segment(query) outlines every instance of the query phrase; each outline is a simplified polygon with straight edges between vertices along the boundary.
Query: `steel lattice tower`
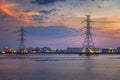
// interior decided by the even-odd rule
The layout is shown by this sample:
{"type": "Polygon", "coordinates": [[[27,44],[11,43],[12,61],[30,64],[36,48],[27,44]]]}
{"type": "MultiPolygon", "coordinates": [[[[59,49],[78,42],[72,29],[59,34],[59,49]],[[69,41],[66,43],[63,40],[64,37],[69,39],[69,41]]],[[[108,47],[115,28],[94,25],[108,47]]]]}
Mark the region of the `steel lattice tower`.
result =
{"type": "Polygon", "coordinates": [[[25,32],[23,27],[21,27],[20,31],[19,29],[20,34],[19,35],[20,37],[19,42],[20,40],[19,49],[25,49],[25,32]]]}
{"type": "Polygon", "coordinates": [[[92,37],[91,28],[92,30],[91,24],[90,15],[86,15],[87,19],[85,20],[86,24],[86,28],[85,26],[86,31],[83,45],[83,48],[87,50],[90,48],[95,48],[94,43],[92,37]]]}

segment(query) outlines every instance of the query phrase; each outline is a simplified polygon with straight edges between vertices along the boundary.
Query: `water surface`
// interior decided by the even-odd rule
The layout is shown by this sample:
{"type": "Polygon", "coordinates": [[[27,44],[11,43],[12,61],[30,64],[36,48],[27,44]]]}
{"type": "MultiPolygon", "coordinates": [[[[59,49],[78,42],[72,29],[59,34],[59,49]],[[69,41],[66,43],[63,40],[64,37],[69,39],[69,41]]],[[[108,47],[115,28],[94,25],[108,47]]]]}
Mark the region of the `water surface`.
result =
{"type": "Polygon", "coordinates": [[[0,80],[120,80],[120,55],[108,55],[92,56],[88,56],[70,55],[66,54],[62,55],[55,54],[48,55],[44,54],[42,55],[0,55],[0,80]]]}

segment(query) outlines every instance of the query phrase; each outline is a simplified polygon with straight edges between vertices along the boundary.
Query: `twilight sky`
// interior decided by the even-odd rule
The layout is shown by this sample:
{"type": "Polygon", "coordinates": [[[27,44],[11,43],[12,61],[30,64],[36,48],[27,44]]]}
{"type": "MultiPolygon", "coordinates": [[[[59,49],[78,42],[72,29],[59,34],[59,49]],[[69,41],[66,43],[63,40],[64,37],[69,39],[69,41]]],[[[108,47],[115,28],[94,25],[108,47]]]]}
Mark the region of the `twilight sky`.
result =
{"type": "Polygon", "coordinates": [[[0,0],[0,49],[6,46],[11,47],[17,49],[19,45],[19,40],[18,42],[19,37],[19,33],[16,31],[20,31],[19,30],[22,25],[25,29],[26,33],[26,42],[25,40],[26,47],[34,47],[32,48],[39,47],[45,47],[60,48],[62,49],[68,47],[82,47],[83,42],[85,35],[84,36],[85,31],[84,27],[87,25],[83,22],[85,21],[86,17],[85,15],[91,15],[91,20],[93,20],[92,25],[90,25],[94,28],[92,30],[94,43],[97,48],[104,48],[109,47],[113,48],[120,47],[120,9],[120,0],[0,0]]]}

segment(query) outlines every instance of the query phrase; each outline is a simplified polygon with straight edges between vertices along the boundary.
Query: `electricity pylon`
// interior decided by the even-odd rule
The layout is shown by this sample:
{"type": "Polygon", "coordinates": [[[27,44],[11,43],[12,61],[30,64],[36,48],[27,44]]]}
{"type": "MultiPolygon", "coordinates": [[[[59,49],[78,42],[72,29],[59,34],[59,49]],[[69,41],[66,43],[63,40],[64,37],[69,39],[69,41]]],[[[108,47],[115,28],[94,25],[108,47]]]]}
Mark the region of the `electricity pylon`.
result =
{"type": "Polygon", "coordinates": [[[91,29],[92,29],[91,24],[92,20],[91,22],[90,15],[86,15],[87,19],[85,20],[86,24],[85,29],[86,29],[85,36],[83,44],[83,48],[85,49],[85,52],[90,52],[89,49],[91,48],[95,48],[94,43],[92,38],[92,34],[91,29]]]}

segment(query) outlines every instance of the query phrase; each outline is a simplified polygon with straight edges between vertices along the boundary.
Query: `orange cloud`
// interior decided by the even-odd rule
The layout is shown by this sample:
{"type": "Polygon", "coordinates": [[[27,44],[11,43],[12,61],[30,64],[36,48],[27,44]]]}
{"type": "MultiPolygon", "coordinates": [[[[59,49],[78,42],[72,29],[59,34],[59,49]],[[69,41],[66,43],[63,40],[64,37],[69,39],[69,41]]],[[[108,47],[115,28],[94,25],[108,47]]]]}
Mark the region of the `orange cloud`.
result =
{"type": "Polygon", "coordinates": [[[0,5],[0,10],[4,13],[12,17],[18,18],[18,16],[17,15],[13,15],[16,14],[7,8],[17,6],[16,4],[11,4],[9,5],[0,5]]]}
{"type": "Polygon", "coordinates": [[[11,17],[24,22],[26,23],[30,23],[31,22],[30,17],[33,15],[39,15],[39,13],[37,12],[24,12],[19,9],[18,11],[16,7],[21,6],[21,5],[16,3],[5,0],[0,0],[0,11],[4,14],[11,17]],[[17,11],[12,10],[12,8],[16,8],[17,11]]]}
{"type": "Polygon", "coordinates": [[[97,18],[93,20],[97,22],[94,22],[94,25],[92,25],[96,28],[95,29],[94,31],[96,35],[100,35],[104,37],[112,38],[116,39],[120,39],[120,38],[118,34],[120,34],[120,18],[118,17],[104,17],[100,18],[97,18]]]}

